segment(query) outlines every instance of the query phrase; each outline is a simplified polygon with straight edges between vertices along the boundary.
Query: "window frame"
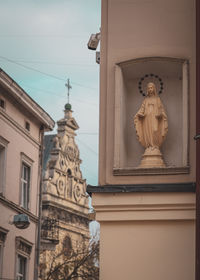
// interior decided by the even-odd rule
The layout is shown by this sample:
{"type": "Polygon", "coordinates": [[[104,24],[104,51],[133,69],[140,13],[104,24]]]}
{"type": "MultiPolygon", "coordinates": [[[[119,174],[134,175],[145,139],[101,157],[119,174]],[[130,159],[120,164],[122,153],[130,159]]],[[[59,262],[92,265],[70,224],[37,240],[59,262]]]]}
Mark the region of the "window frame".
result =
{"type": "Polygon", "coordinates": [[[7,236],[7,233],[10,231],[4,228],[0,227],[0,278],[2,278],[3,272],[3,262],[4,248],[7,236]]]}
{"type": "MultiPolygon", "coordinates": [[[[4,196],[5,195],[6,183],[6,175],[7,159],[7,147],[9,143],[9,141],[5,139],[5,138],[0,135],[0,153],[3,153],[3,159],[0,158],[0,169],[2,169],[2,176],[0,176],[0,195],[4,196]],[[1,161],[2,159],[2,163],[1,161]]],[[[0,173],[1,175],[1,171],[0,173]]]]}
{"type": "Polygon", "coordinates": [[[3,242],[0,242],[0,278],[2,278],[3,272],[3,258],[4,244],[3,242]]]}
{"type": "Polygon", "coordinates": [[[31,167],[26,164],[27,163],[22,162],[22,164],[21,171],[22,169],[21,178],[21,207],[25,208],[25,209],[29,210],[30,194],[30,181],[31,167]]]}
{"type": "Polygon", "coordinates": [[[0,97],[0,108],[5,111],[6,109],[6,103],[5,99],[1,96],[0,97]],[[3,102],[3,107],[2,105],[3,102]]]}
{"type": "Polygon", "coordinates": [[[19,203],[21,207],[27,210],[30,210],[31,208],[31,192],[32,178],[32,174],[33,160],[31,159],[23,153],[21,153],[21,161],[20,180],[20,192],[19,203]],[[28,178],[26,179],[23,177],[24,173],[24,167],[27,168],[28,174],[28,178]],[[26,196],[26,200],[25,202],[24,195],[24,184],[27,184],[26,196]]]}
{"type": "Polygon", "coordinates": [[[15,270],[15,275],[14,279],[19,280],[21,280],[20,278],[21,276],[19,270],[19,259],[20,257],[24,259],[26,262],[25,274],[25,278],[22,278],[22,280],[27,280],[28,280],[29,276],[29,266],[31,255],[33,245],[34,244],[20,236],[16,236],[15,241],[16,249],[16,253],[15,270]]]}
{"type": "Polygon", "coordinates": [[[31,127],[31,125],[29,121],[27,120],[25,120],[25,125],[24,123],[25,130],[29,133],[30,133],[31,127]]]}
{"type": "Polygon", "coordinates": [[[25,280],[29,279],[27,277],[28,273],[27,275],[27,270],[28,266],[27,265],[28,261],[27,257],[26,257],[21,254],[17,254],[17,264],[16,275],[16,279],[19,280],[25,280]],[[25,261],[24,268],[24,273],[19,272],[20,265],[19,263],[20,259],[23,259],[25,261]]]}

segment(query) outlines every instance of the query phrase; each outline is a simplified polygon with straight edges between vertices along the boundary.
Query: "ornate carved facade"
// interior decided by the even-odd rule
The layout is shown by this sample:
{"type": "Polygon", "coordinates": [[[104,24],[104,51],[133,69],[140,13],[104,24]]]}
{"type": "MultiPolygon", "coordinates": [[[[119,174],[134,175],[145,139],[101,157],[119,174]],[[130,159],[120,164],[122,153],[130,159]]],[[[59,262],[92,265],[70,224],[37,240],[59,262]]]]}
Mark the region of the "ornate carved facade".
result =
{"type": "MultiPolygon", "coordinates": [[[[64,248],[67,239],[69,244],[70,243],[72,247],[79,246],[78,244],[88,243],[89,239],[88,199],[86,192],[86,180],[82,178],[82,173],[80,169],[80,165],[81,161],[78,147],[75,141],[75,132],[79,127],[72,115],[71,105],[66,103],[65,110],[65,117],[57,122],[58,127],[56,135],[45,135],[44,168],[43,185],[42,208],[41,242],[41,267],[47,271],[51,261],[51,252],[52,250],[58,253],[64,248]]],[[[42,279],[45,275],[41,275],[42,279]]]]}

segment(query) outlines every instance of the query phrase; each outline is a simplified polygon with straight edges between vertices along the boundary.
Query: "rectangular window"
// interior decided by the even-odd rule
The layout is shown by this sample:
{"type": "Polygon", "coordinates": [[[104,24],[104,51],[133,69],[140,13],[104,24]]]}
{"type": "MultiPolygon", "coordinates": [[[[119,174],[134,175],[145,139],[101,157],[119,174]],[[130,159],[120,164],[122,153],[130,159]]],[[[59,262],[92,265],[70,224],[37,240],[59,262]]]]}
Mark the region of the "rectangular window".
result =
{"type": "Polygon", "coordinates": [[[4,185],[5,173],[5,147],[0,144],[0,194],[3,194],[4,185]]]}
{"type": "Polygon", "coordinates": [[[30,188],[30,166],[29,166],[22,162],[22,167],[21,184],[21,206],[27,209],[29,208],[29,204],[30,188]]]}
{"type": "Polygon", "coordinates": [[[21,236],[16,236],[15,242],[16,250],[16,280],[28,280],[29,270],[29,265],[33,243],[25,239],[21,236]]]}
{"type": "Polygon", "coordinates": [[[4,195],[5,188],[6,174],[6,158],[7,146],[9,142],[4,138],[1,135],[0,137],[0,195],[4,195]]]}
{"type": "Polygon", "coordinates": [[[3,243],[0,243],[0,280],[2,276],[3,262],[3,243]]]}
{"type": "Polygon", "coordinates": [[[28,131],[30,131],[30,123],[26,121],[25,124],[25,129],[28,131]]]}
{"type": "Polygon", "coordinates": [[[3,269],[3,251],[5,244],[6,239],[8,231],[7,229],[0,227],[0,279],[2,279],[3,269]]]}
{"type": "Polygon", "coordinates": [[[4,109],[5,109],[5,101],[2,99],[0,99],[0,107],[4,109]]]}
{"type": "Polygon", "coordinates": [[[27,279],[26,275],[27,271],[27,258],[23,256],[19,255],[17,257],[17,280],[25,280],[27,279]]]}

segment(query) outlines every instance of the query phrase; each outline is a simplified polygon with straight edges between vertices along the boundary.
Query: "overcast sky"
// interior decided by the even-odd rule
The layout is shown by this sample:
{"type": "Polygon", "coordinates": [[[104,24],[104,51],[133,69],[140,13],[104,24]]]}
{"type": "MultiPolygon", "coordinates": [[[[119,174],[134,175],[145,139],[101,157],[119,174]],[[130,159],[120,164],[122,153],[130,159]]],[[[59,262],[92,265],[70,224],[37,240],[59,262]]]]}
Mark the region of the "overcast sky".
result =
{"type": "Polygon", "coordinates": [[[72,87],[70,98],[70,103],[72,104],[73,114],[80,127],[77,133],[76,141],[80,149],[80,155],[83,162],[81,168],[88,184],[96,185],[98,177],[98,155],[99,93],[99,66],[95,61],[95,51],[88,50],[87,43],[91,34],[99,32],[100,26],[100,0],[0,0],[0,67],[9,75],[38,103],[56,121],[64,117],[63,109],[67,101],[67,92],[65,84],[69,77],[72,87]]]}

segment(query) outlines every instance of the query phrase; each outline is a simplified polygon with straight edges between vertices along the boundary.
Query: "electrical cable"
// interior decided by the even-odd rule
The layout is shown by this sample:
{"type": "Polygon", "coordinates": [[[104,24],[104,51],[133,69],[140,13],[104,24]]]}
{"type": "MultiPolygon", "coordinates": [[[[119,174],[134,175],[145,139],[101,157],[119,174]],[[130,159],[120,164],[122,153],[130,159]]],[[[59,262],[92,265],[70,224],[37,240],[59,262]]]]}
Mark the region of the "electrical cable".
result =
{"type": "MultiPolygon", "coordinates": [[[[30,86],[23,82],[20,82],[26,86],[28,88],[38,91],[49,94],[57,96],[61,98],[65,98],[67,96],[62,95],[64,96],[59,95],[54,92],[46,90],[39,88],[37,88],[30,86]]],[[[98,104],[96,103],[92,103],[87,101],[87,102],[80,99],[74,98],[73,96],[73,100],[78,102],[94,106],[98,106],[98,104]]]]}
{"type": "Polygon", "coordinates": [[[58,77],[54,75],[49,74],[34,68],[24,65],[8,58],[1,56],[0,57],[0,58],[11,63],[15,64],[24,68],[30,70],[37,72],[50,77],[57,79],[58,80],[65,81],[67,80],[58,77]]]}
{"type": "Polygon", "coordinates": [[[21,35],[17,34],[19,35],[10,34],[6,34],[2,35],[1,33],[0,37],[6,38],[10,38],[12,37],[17,38],[15,37],[24,38],[22,37],[27,38],[25,37],[29,38],[31,37],[35,38],[33,37],[49,38],[55,37],[56,38],[85,38],[85,36],[89,35],[87,34],[83,35],[79,36],[81,35],[69,35],[71,36],[63,35],[44,35],[40,34],[42,35],[37,34],[31,35],[26,34],[22,35],[21,33],[21,35]]]}
{"type": "Polygon", "coordinates": [[[98,153],[92,149],[90,148],[92,147],[90,147],[82,141],[80,139],[76,138],[76,140],[83,144],[85,147],[97,156],[98,156],[98,153]]]}
{"type": "Polygon", "coordinates": [[[33,87],[26,84],[27,83],[21,82],[24,86],[34,90],[49,94],[51,94],[52,96],[52,94],[61,98],[67,97],[63,95],[64,96],[61,96],[57,94],[54,92],[42,89],[33,87]]]}
{"type": "Polygon", "coordinates": [[[84,132],[80,133],[82,132],[78,133],[78,135],[98,135],[98,133],[96,133],[84,132]]]}
{"type": "MultiPolygon", "coordinates": [[[[34,71],[47,76],[61,81],[65,81],[66,83],[66,79],[62,78],[56,76],[39,70],[31,67],[29,66],[24,65],[13,60],[5,57],[4,56],[0,56],[0,59],[2,59],[9,62],[17,65],[29,70],[34,71]]],[[[71,82],[73,84],[81,87],[90,89],[94,90],[98,90],[99,89],[87,86],[77,83],[71,82]]]]}
{"type": "Polygon", "coordinates": [[[78,67],[76,66],[80,67],[78,66],[83,67],[96,67],[96,65],[88,64],[84,64],[68,63],[61,63],[57,62],[45,61],[37,60],[33,61],[35,60],[31,61],[32,60],[17,59],[18,60],[15,59],[16,62],[21,63],[21,62],[23,63],[38,64],[58,65],[65,66],[74,66],[78,67]]]}

